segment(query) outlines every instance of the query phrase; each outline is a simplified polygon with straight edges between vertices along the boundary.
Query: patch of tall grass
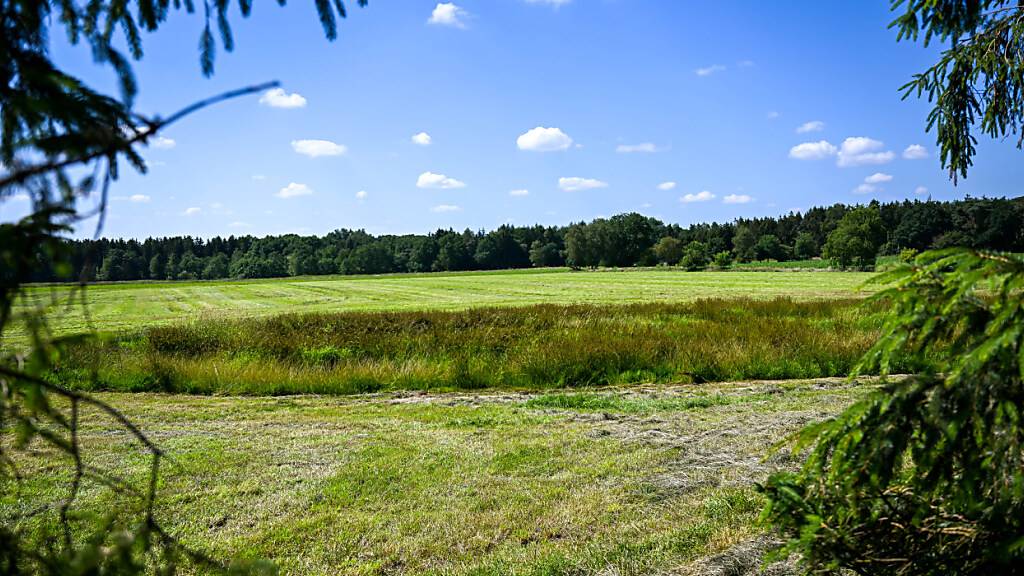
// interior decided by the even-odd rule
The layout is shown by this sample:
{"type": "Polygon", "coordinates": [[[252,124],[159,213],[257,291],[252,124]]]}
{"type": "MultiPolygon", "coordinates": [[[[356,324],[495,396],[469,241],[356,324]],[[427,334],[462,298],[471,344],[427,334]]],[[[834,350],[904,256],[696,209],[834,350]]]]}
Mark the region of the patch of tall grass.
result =
{"type": "Polygon", "coordinates": [[[692,382],[844,376],[879,335],[880,316],[857,300],[802,302],[789,300],[707,299],[677,304],[655,303],[615,306],[580,305],[474,309],[462,311],[384,312],[295,314],[236,320],[208,320],[169,326],[152,327],[141,332],[97,340],[68,349],[54,375],[62,383],[83,388],[181,392],[207,394],[271,395],[305,393],[344,394],[393,389],[447,390],[491,387],[533,389],[647,382],[692,382]]]}

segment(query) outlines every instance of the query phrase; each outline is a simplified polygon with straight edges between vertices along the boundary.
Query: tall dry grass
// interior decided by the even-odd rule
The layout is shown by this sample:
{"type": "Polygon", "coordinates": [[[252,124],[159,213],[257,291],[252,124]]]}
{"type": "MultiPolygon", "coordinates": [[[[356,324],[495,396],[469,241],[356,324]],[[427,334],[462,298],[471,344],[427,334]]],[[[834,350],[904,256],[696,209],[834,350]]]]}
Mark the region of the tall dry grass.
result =
{"type": "Polygon", "coordinates": [[[684,304],[588,305],[475,309],[455,312],[399,312],[308,314],[230,321],[208,321],[150,328],[144,332],[104,339],[70,349],[54,376],[64,383],[81,387],[127,390],[154,390],[210,394],[271,395],[301,393],[343,394],[392,389],[466,389],[494,387],[530,389],[645,382],[804,378],[845,375],[879,335],[880,317],[857,300],[798,302],[790,300],[706,299],[684,304]]]}

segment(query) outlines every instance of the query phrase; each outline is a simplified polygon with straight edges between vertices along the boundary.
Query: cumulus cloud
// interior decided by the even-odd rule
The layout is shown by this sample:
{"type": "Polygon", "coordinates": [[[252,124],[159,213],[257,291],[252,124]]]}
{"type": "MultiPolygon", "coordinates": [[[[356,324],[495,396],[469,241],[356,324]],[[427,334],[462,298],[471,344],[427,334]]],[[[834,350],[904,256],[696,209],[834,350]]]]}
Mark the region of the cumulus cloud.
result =
{"type": "Polygon", "coordinates": [[[751,196],[744,194],[729,194],[723,198],[723,203],[728,204],[744,204],[752,202],[754,200],[751,196]]]}
{"type": "Polygon", "coordinates": [[[851,167],[855,166],[884,164],[890,162],[894,157],[894,152],[882,150],[884,146],[883,142],[866,137],[849,137],[844,140],[838,152],[837,165],[841,167],[851,167]]]}
{"type": "Polygon", "coordinates": [[[509,192],[509,195],[515,197],[521,197],[529,195],[529,190],[525,189],[514,189],[509,192]]]}
{"type": "Polygon", "coordinates": [[[428,171],[419,175],[416,185],[419,188],[450,189],[461,188],[465,187],[465,183],[454,178],[449,177],[443,174],[439,174],[428,171]]]}
{"type": "Polygon", "coordinates": [[[769,111],[767,114],[767,118],[770,120],[774,120],[780,117],[782,115],[777,111],[769,111]]]}
{"type": "Polygon", "coordinates": [[[607,183],[596,179],[577,177],[561,177],[558,182],[559,188],[564,191],[569,192],[581,191],[585,190],[601,188],[605,188],[609,185],[607,183]]]}
{"type": "Polygon", "coordinates": [[[825,127],[825,122],[818,120],[809,121],[799,126],[796,130],[797,133],[805,133],[822,131],[825,127]]]}
{"type": "Polygon", "coordinates": [[[325,156],[337,156],[345,154],[348,151],[346,147],[331,141],[314,139],[303,139],[290,142],[294,152],[314,158],[325,156]]]}
{"type": "Polygon", "coordinates": [[[364,200],[368,197],[368,193],[364,190],[359,190],[361,191],[356,192],[355,197],[358,200],[364,200]]]}
{"type": "Polygon", "coordinates": [[[893,178],[893,176],[889,174],[877,172],[865,178],[864,182],[870,184],[877,184],[891,181],[893,178]]]}
{"type": "Polygon", "coordinates": [[[262,174],[255,174],[250,178],[255,181],[262,181],[266,180],[266,176],[262,174]]]}
{"type": "Polygon", "coordinates": [[[853,191],[856,194],[871,194],[876,192],[879,190],[877,186],[867,183],[862,183],[856,187],[853,191]]]}
{"type": "Polygon", "coordinates": [[[716,195],[706,190],[695,194],[689,193],[679,198],[681,202],[686,203],[706,202],[715,199],[716,195]]]}
{"type": "Polygon", "coordinates": [[[825,140],[816,142],[807,142],[799,144],[791,148],[789,152],[789,157],[798,160],[817,160],[836,155],[838,150],[833,144],[825,140]]]}
{"type": "Polygon", "coordinates": [[[928,193],[928,188],[923,186],[919,186],[915,188],[914,193],[917,195],[923,195],[928,193]]]}
{"type": "Polygon", "coordinates": [[[151,198],[150,196],[143,194],[134,194],[128,197],[129,202],[138,203],[146,203],[150,202],[151,198]]]}
{"type": "Polygon", "coordinates": [[[307,196],[313,194],[313,190],[304,184],[292,182],[285,187],[280,189],[275,195],[280,198],[286,199],[303,196],[307,196]]]}
{"type": "Polygon", "coordinates": [[[307,102],[305,98],[297,93],[287,93],[283,88],[273,88],[263,93],[258,102],[263,105],[278,108],[300,108],[305,107],[307,102]]]}
{"type": "Polygon", "coordinates": [[[30,199],[29,194],[23,192],[19,192],[12,195],[7,198],[11,201],[15,201],[20,202],[29,201],[30,199]]]}
{"type": "Polygon", "coordinates": [[[430,211],[437,213],[444,213],[461,211],[461,207],[456,205],[442,204],[433,207],[430,211]]]}
{"type": "Polygon", "coordinates": [[[189,207],[182,213],[186,216],[193,216],[197,215],[201,212],[201,208],[197,207],[189,207]]]}
{"type": "Polygon", "coordinates": [[[658,150],[655,144],[647,142],[649,143],[642,143],[629,145],[627,144],[621,144],[616,147],[616,152],[621,153],[654,153],[658,150]]]}
{"type": "Polygon", "coordinates": [[[657,185],[657,189],[664,191],[669,191],[674,189],[677,187],[677,183],[674,181],[666,181],[657,185]]]}
{"type": "Polygon", "coordinates": [[[159,149],[170,149],[176,147],[176,141],[170,138],[158,135],[148,140],[150,146],[159,149]]]}
{"type": "Polygon", "coordinates": [[[433,10],[430,17],[427,22],[429,24],[447,26],[459,28],[465,28],[465,19],[469,14],[462,8],[451,2],[446,3],[438,3],[433,10]]]}
{"type": "Polygon", "coordinates": [[[411,141],[415,144],[422,146],[429,146],[432,142],[432,138],[427,132],[421,132],[416,134],[411,137],[411,141]]]}
{"type": "Polygon", "coordinates": [[[573,143],[573,139],[557,127],[546,127],[538,126],[526,132],[518,137],[516,142],[519,149],[525,150],[545,152],[550,151],[559,151],[568,149],[573,143]]]}
{"type": "Polygon", "coordinates": [[[911,144],[902,153],[903,158],[909,160],[915,160],[924,159],[929,156],[928,150],[924,146],[917,144],[911,144]]]}
{"type": "Polygon", "coordinates": [[[718,64],[714,64],[709,66],[695,69],[695,73],[697,76],[704,77],[709,76],[722,71],[727,70],[725,66],[718,64]]]}

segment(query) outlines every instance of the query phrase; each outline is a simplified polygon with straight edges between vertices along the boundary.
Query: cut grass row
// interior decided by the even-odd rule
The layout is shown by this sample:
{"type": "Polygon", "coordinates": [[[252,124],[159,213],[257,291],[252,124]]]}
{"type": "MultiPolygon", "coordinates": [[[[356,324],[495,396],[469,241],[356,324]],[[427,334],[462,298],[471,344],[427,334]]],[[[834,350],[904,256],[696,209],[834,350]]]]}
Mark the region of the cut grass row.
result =
{"type": "Polygon", "coordinates": [[[443,311],[304,314],[233,320],[207,320],[158,327],[72,346],[64,353],[53,376],[59,383],[82,389],[179,392],[205,394],[275,395],[303,393],[346,394],[398,389],[439,390],[496,388],[531,389],[651,382],[705,382],[752,379],[808,378],[847,375],[879,335],[881,316],[856,300],[800,301],[756,299],[703,299],[683,304],[540,306],[443,311]]]}
{"type": "MultiPolygon", "coordinates": [[[[355,397],[216,398],[153,394],[100,394],[142,428],[170,455],[159,488],[157,519],[189,545],[220,558],[261,558],[273,561],[285,575],[535,575],[680,573],[695,559],[720,552],[763,531],[755,521],[762,502],[751,486],[776,466],[794,466],[795,459],[765,457],[772,445],[804,424],[837,413],[867,388],[810,383],[592,390],[535,395],[443,395],[355,397]]],[[[31,510],[52,511],[31,516],[21,528],[32,531],[56,519],[55,507],[67,493],[68,470],[53,453],[32,450],[17,453],[24,483],[0,496],[0,514],[31,510]]],[[[88,465],[113,471],[143,487],[148,469],[137,445],[100,414],[84,411],[80,438],[88,465]]],[[[87,477],[71,518],[102,517],[131,494],[116,495],[87,477]]]]}

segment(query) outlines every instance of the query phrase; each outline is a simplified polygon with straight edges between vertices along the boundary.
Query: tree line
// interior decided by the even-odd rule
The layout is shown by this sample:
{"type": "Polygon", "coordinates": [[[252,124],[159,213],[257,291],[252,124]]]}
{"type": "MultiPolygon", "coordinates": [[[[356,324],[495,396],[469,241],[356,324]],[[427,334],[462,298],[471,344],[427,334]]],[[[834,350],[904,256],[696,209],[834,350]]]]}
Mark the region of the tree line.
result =
{"type": "Polygon", "coordinates": [[[321,237],[299,235],[214,237],[206,240],[190,236],[138,239],[67,240],[65,248],[70,252],[70,267],[51,265],[49,252],[39,251],[35,281],[192,279],[255,278],[335,274],[364,274],[501,269],[558,266],[587,267],[624,267],[669,264],[697,270],[713,263],[721,267],[737,262],[825,258],[840,267],[873,265],[876,255],[958,246],[1024,252],[1024,199],[969,198],[957,201],[908,201],[851,206],[840,204],[772,217],[737,219],[729,223],[701,223],[683,227],[633,212],[564,226],[502,226],[490,232],[441,230],[425,235],[371,235],[362,230],[338,230],[321,237]]]}

